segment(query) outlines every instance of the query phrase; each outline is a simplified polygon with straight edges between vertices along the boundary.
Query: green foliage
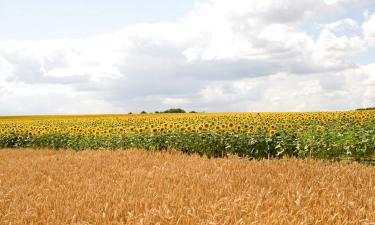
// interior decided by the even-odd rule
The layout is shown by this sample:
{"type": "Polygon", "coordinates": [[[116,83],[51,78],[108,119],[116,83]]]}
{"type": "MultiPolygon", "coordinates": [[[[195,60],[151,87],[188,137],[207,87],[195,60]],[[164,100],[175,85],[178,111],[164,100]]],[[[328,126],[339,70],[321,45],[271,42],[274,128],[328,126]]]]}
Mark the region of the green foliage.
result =
{"type": "Polygon", "coordinates": [[[114,134],[107,137],[85,136],[81,135],[59,134],[47,134],[33,137],[26,134],[22,135],[13,133],[7,136],[0,136],[0,147],[5,148],[22,148],[26,147],[37,148],[72,149],[76,150],[91,149],[122,149],[139,148],[149,150],[154,150],[177,149],[188,154],[193,154],[206,155],[210,157],[224,157],[231,154],[252,158],[262,158],[292,156],[304,158],[308,157],[314,158],[334,160],[346,159],[348,158],[359,161],[366,158],[368,159],[373,157],[375,152],[375,134],[374,123],[369,123],[361,129],[350,128],[346,130],[327,129],[317,133],[312,128],[303,133],[282,131],[277,132],[273,135],[263,131],[252,133],[240,132],[238,133],[210,131],[200,133],[196,132],[140,133],[135,133],[124,136],[114,134]]]}
{"type": "Polygon", "coordinates": [[[367,110],[375,110],[375,107],[367,107],[369,108],[365,108],[355,109],[360,111],[367,110]]]}
{"type": "Polygon", "coordinates": [[[183,114],[155,115],[151,114],[143,116],[126,116],[122,118],[115,116],[110,116],[101,119],[91,118],[69,119],[65,121],[61,119],[45,120],[4,120],[0,125],[0,148],[44,148],[81,150],[86,149],[122,149],[139,148],[153,151],[157,150],[176,149],[188,154],[194,154],[205,155],[209,157],[224,157],[231,155],[258,159],[263,158],[280,158],[286,156],[335,160],[353,160],[358,161],[371,160],[375,159],[375,118],[373,112],[356,111],[348,113],[284,114],[242,114],[238,113],[228,114],[199,114],[195,115],[183,114]]]}
{"type": "Polygon", "coordinates": [[[162,113],[186,113],[186,111],[180,108],[172,108],[170,109],[166,110],[162,113]]]}

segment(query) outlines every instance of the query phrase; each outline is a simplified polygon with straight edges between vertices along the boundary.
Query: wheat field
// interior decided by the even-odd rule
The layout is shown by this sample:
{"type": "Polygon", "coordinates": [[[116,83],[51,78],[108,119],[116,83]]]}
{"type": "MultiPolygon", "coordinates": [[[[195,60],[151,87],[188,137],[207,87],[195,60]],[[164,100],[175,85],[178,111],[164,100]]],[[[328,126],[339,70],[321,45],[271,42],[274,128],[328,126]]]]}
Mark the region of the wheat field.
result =
{"type": "Polygon", "coordinates": [[[210,159],[203,157],[183,155],[175,152],[150,152],[139,150],[115,151],[61,151],[20,149],[16,150],[0,150],[0,224],[8,225],[25,224],[204,224],[375,224],[375,168],[357,163],[334,163],[312,160],[290,159],[252,161],[235,157],[216,159],[210,159]]]}

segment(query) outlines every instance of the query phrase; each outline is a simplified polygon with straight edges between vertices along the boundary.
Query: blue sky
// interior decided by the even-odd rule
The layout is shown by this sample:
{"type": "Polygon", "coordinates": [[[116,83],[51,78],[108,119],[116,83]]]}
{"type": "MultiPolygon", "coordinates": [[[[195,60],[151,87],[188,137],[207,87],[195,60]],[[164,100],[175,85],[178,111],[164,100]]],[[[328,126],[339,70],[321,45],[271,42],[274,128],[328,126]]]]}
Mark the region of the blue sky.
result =
{"type": "Polygon", "coordinates": [[[194,0],[188,0],[179,1],[171,0],[139,0],[135,1],[125,0],[109,0],[105,1],[99,0],[86,1],[82,0],[66,0],[62,1],[54,0],[0,0],[0,40],[32,40],[58,38],[65,38],[69,37],[73,38],[88,37],[92,35],[109,32],[113,32],[126,26],[141,23],[148,23],[164,21],[172,22],[177,21],[183,17],[194,8],[194,0]]]}
{"type": "Polygon", "coordinates": [[[172,107],[181,107],[188,110],[205,111],[304,111],[346,110],[375,106],[375,0],[198,0],[109,1],[0,0],[0,115],[95,113],[120,113],[163,110],[172,107]]]}

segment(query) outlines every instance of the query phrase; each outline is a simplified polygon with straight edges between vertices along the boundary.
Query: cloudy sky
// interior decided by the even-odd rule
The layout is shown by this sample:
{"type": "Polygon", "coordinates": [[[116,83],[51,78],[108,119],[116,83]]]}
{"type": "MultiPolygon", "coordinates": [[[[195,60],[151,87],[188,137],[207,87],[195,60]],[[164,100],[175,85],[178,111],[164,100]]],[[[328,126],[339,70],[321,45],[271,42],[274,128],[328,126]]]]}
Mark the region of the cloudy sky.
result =
{"type": "Polygon", "coordinates": [[[77,0],[0,0],[0,115],[87,113],[120,113],[161,110],[172,107],[181,107],[188,110],[207,111],[302,111],[343,110],[375,106],[375,0],[161,0],[95,0],[91,1],[77,0]]]}

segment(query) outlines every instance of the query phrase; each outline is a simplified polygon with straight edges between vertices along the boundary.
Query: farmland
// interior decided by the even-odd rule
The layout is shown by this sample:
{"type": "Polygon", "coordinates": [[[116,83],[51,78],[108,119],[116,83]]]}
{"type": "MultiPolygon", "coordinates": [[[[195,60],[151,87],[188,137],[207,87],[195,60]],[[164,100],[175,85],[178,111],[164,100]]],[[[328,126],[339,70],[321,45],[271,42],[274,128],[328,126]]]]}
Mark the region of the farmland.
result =
{"type": "Polygon", "coordinates": [[[234,156],[212,159],[195,155],[191,156],[177,152],[152,152],[141,150],[115,151],[66,151],[15,149],[0,150],[0,224],[26,224],[30,225],[49,224],[236,224],[315,224],[319,225],[334,224],[375,224],[375,168],[359,163],[332,163],[327,161],[294,159],[285,158],[280,160],[251,160],[234,156]]]}
{"type": "Polygon", "coordinates": [[[264,158],[290,156],[337,160],[345,159],[356,160],[370,160],[374,157],[375,145],[375,110],[362,111],[299,113],[210,113],[176,114],[120,115],[33,116],[17,117],[0,117],[0,148],[43,148],[80,150],[91,149],[125,149],[138,148],[148,150],[157,150],[174,149],[185,153],[204,155],[211,157],[224,157],[230,155],[235,155],[252,158],[264,158]]]}
{"type": "Polygon", "coordinates": [[[375,150],[375,111],[359,111],[306,113],[200,113],[178,114],[31,116],[0,117],[0,224],[309,224],[375,224],[375,169],[372,164],[375,150]]]}

